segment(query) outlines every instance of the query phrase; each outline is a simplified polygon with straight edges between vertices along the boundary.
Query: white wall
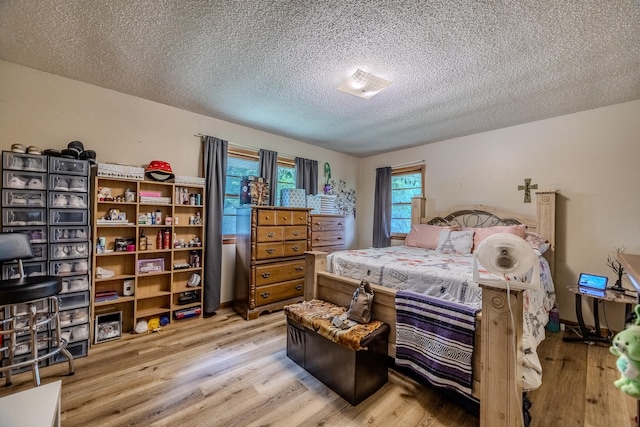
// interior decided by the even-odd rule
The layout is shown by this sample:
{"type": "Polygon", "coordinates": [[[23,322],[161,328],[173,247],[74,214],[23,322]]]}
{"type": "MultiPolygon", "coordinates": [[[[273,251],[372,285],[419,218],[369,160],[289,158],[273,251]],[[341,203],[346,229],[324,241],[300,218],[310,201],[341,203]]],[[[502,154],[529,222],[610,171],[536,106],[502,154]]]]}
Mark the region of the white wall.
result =
{"type": "MultiPolygon", "coordinates": [[[[6,62],[0,60],[0,149],[8,151],[13,143],[49,148],[63,149],[72,140],[81,140],[86,148],[96,150],[98,161],[143,166],[155,159],[169,161],[174,172],[180,175],[201,176],[202,154],[200,139],[194,135],[201,133],[218,137],[241,146],[270,149],[286,155],[309,158],[320,161],[320,172],[325,161],[330,163],[333,177],[345,180],[349,187],[357,188],[357,165],[358,159],[286,138],[178,109],[157,103],[6,62]]],[[[235,256],[235,245],[225,245],[223,259],[222,302],[231,301],[235,256]]],[[[346,243],[350,246],[355,246],[356,233],[352,218],[347,221],[346,243]]],[[[321,171],[320,185],[325,184],[321,171]]]]}
{"type": "MultiPolygon", "coordinates": [[[[525,178],[532,178],[532,183],[544,189],[555,188],[560,191],[557,204],[557,238],[556,285],[561,318],[575,321],[574,296],[565,290],[566,285],[575,283],[578,274],[584,271],[608,276],[613,284],[616,278],[606,264],[607,257],[615,247],[626,246],[627,253],[640,253],[640,100],[441,142],[362,159],[358,206],[358,231],[360,246],[371,245],[372,215],[365,215],[372,207],[376,167],[397,165],[424,159],[426,163],[426,196],[433,199],[437,211],[458,205],[480,203],[497,206],[524,214],[535,216],[535,203],[523,204],[523,191],[516,190],[525,178]]],[[[622,328],[623,307],[607,302],[605,309],[611,328],[622,328]]],[[[586,321],[592,324],[591,305],[583,304],[586,321]]],[[[625,286],[633,288],[628,280],[625,286]]]]}

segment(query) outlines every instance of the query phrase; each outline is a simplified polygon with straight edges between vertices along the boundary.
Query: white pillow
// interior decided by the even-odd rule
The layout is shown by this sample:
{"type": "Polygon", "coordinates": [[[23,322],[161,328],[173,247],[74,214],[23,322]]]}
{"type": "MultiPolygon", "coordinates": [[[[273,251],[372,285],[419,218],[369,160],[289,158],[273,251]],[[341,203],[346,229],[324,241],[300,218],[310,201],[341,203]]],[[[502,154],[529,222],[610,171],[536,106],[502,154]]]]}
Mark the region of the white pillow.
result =
{"type": "Polygon", "coordinates": [[[473,246],[474,238],[474,231],[471,230],[455,231],[445,229],[440,232],[438,244],[436,250],[442,252],[443,254],[462,255],[469,255],[473,246]]]}

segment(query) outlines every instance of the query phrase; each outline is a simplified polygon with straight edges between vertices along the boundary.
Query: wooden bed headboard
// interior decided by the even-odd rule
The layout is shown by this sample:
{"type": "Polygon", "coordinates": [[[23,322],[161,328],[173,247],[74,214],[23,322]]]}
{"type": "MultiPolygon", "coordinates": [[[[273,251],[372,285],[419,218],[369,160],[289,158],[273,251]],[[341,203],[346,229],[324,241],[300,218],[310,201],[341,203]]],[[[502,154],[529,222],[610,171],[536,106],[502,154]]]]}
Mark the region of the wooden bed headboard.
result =
{"type": "Polygon", "coordinates": [[[526,225],[528,230],[538,233],[549,241],[550,247],[544,255],[549,263],[552,273],[555,271],[555,210],[556,192],[552,191],[536,192],[536,217],[530,217],[483,205],[458,206],[446,211],[429,213],[426,208],[426,199],[422,197],[416,197],[412,199],[412,224],[454,225],[479,228],[501,225],[511,225],[522,224],[526,225]]]}

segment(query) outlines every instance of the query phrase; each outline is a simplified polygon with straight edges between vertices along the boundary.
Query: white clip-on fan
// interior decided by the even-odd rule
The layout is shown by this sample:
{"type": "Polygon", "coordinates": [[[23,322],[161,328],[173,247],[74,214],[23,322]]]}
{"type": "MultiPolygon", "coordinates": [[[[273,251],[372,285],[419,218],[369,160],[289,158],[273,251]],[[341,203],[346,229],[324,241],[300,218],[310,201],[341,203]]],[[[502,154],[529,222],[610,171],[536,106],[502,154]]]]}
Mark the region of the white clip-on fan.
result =
{"type": "Polygon", "coordinates": [[[525,240],[515,235],[507,233],[496,233],[484,239],[475,251],[473,281],[504,289],[525,290],[530,289],[534,290],[540,289],[539,264],[537,257],[529,243],[525,240]],[[504,276],[505,280],[480,278],[478,267],[478,262],[490,273],[504,276]],[[508,280],[505,275],[524,275],[529,271],[533,266],[533,273],[530,282],[523,282],[515,280],[508,280]]]}

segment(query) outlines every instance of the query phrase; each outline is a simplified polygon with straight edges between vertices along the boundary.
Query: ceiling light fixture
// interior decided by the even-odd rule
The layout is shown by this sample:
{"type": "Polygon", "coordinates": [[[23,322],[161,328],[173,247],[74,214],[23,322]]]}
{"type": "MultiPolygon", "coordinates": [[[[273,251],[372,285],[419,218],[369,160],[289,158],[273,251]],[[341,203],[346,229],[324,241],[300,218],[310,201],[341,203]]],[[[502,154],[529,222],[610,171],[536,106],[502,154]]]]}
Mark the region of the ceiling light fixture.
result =
{"type": "Polygon", "coordinates": [[[379,93],[390,85],[393,81],[386,80],[364,71],[358,68],[357,71],[347,80],[336,88],[339,90],[362,98],[369,99],[379,93]]]}

